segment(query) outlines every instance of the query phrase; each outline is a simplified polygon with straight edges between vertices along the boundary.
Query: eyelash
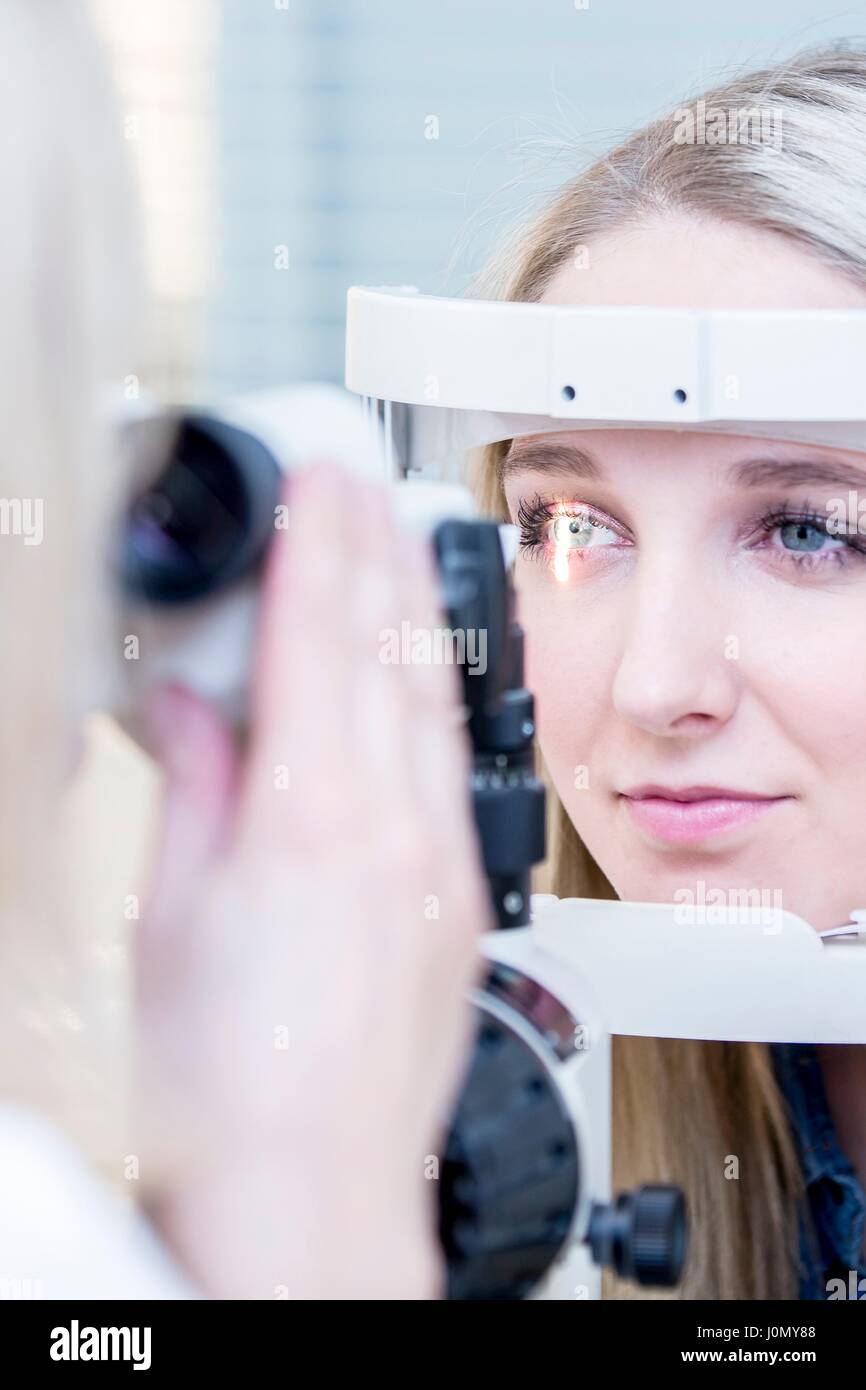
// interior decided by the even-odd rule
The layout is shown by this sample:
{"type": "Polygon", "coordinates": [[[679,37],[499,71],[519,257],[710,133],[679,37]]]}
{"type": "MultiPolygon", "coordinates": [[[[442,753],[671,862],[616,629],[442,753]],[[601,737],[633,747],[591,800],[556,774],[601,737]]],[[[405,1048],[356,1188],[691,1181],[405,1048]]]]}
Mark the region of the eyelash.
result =
{"type": "MultiPolygon", "coordinates": [[[[559,516],[580,520],[603,529],[616,529],[609,518],[603,521],[596,519],[606,515],[583,504],[550,503],[542,498],[540,493],[531,498],[521,498],[517,510],[517,523],[520,528],[520,548],[522,553],[539,558],[552,546],[544,533],[559,516]]],[[[578,554],[576,550],[570,553],[578,554]]]]}
{"type": "MultiPolygon", "coordinates": [[[[802,507],[786,504],[768,511],[750,523],[749,534],[760,532],[767,536],[784,526],[795,525],[811,526],[829,539],[842,541],[843,545],[836,550],[796,552],[780,549],[779,554],[784,557],[783,561],[800,570],[850,563],[851,552],[866,559],[866,536],[841,532],[836,536],[827,530],[828,516],[813,509],[807,501],[802,507]]],[[[546,534],[554,520],[561,516],[577,519],[600,528],[613,530],[619,535],[618,527],[606,515],[585,504],[550,503],[537,494],[531,498],[521,498],[517,510],[517,522],[520,529],[520,549],[522,554],[537,559],[547,559],[550,551],[555,549],[546,534]]],[[[566,551],[568,560],[575,556],[582,561],[586,559],[579,548],[566,551]]]]}

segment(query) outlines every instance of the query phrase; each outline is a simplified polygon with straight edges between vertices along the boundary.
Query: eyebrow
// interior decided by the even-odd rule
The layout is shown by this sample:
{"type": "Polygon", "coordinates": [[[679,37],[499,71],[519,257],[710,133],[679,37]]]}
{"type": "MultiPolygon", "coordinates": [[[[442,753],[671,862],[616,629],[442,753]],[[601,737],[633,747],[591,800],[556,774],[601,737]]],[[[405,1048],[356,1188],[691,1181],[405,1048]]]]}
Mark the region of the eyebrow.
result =
{"type": "Polygon", "coordinates": [[[793,486],[800,484],[820,483],[835,487],[855,488],[866,486],[866,471],[843,461],[824,461],[815,459],[797,460],[784,460],[768,458],[754,458],[733,466],[729,471],[730,481],[735,485],[747,487],[758,487],[774,484],[793,486]]]}
{"type": "MultiPolygon", "coordinates": [[[[851,489],[866,487],[866,466],[862,469],[841,460],[827,461],[816,459],[778,459],[770,457],[754,457],[735,464],[728,469],[728,480],[733,486],[749,488],[818,484],[851,489]]],[[[604,471],[588,452],[575,446],[533,441],[513,443],[501,463],[500,476],[503,483],[513,474],[523,471],[542,472],[549,475],[597,481],[604,481],[604,471]]]]}
{"type": "Polygon", "coordinates": [[[500,465],[500,478],[502,482],[515,473],[523,471],[536,471],[569,478],[575,477],[599,481],[604,478],[603,470],[587,452],[575,446],[532,441],[527,443],[513,442],[500,465]]]}

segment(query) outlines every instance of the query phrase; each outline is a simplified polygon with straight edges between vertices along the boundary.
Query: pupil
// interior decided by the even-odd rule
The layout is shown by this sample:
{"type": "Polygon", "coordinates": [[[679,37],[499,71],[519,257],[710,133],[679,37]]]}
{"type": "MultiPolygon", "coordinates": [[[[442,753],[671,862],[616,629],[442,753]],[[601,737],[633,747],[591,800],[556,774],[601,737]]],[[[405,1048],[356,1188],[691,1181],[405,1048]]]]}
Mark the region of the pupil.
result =
{"type": "Polygon", "coordinates": [[[793,549],[814,551],[820,549],[824,538],[823,533],[816,527],[809,523],[792,523],[782,528],[783,541],[788,547],[793,549]]]}

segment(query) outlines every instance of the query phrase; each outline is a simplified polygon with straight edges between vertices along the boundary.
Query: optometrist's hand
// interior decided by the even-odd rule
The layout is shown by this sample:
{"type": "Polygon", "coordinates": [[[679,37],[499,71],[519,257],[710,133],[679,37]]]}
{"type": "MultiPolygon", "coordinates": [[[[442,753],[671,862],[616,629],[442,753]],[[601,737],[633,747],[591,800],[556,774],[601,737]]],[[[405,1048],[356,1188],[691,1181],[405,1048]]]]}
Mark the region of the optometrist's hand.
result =
{"type": "Polygon", "coordinates": [[[263,597],[249,741],[242,757],[213,709],[184,690],[161,691],[151,711],[154,742],[167,779],[162,849],[139,945],[138,984],[143,1108],[161,1118],[165,1172],[152,1208],[157,1224],[207,1294],[230,1297],[429,1297],[440,1292],[441,1268],[434,1227],[436,1183],[425,1179],[425,1157],[441,1153],[442,1125],[458,1089],[472,1036],[466,991],[478,974],[477,937],[490,924],[467,795],[468,754],[459,728],[457,674],[449,666],[384,664],[380,658],[384,630],[439,625],[432,561],[424,548],[397,531],[383,489],[319,463],[293,479],[289,495],[290,530],[276,532],[263,597]]]}

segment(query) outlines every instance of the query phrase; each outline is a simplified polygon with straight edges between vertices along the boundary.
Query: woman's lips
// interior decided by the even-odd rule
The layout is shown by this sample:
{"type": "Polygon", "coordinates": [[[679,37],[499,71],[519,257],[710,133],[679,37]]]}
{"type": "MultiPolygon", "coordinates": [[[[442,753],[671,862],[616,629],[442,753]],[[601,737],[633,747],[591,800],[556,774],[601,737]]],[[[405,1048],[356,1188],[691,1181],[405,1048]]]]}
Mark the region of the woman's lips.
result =
{"type": "Polygon", "coordinates": [[[694,787],[675,790],[652,786],[632,789],[621,795],[638,827],[656,839],[675,844],[686,844],[700,841],[746,825],[754,821],[771,808],[790,798],[786,797],[767,797],[753,793],[706,787],[694,787]]]}

